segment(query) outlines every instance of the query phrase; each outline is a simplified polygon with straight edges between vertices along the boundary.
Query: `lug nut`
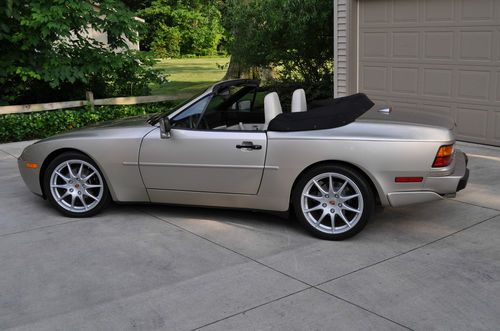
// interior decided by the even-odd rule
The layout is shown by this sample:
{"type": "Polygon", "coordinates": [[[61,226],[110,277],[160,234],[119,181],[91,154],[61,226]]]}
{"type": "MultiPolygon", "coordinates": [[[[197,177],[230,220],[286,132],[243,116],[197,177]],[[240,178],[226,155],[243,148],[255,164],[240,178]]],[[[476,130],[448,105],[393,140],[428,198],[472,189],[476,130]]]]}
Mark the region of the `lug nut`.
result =
{"type": "Polygon", "coordinates": [[[325,203],[322,204],[323,207],[327,207],[327,204],[325,203]]]}
{"type": "Polygon", "coordinates": [[[340,207],[342,207],[342,204],[340,203],[337,205],[340,207]]]}
{"type": "Polygon", "coordinates": [[[81,191],[78,191],[78,194],[81,195],[81,191]]]}
{"type": "Polygon", "coordinates": [[[339,198],[339,195],[335,195],[335,198],[339,198]]]}
{"type": "Polygon", "coordinates": [[[325,198],[329,198],[329,195],[325,195],[325,198]]]}
{"type": "Polygon", "coordinates": [[[73,189],[68,190],[71,192],[72,192],[75,190],[73,189]]]}
{"type": "Polygon", "coordinates": [[[336,211],[333,209],[331,209],[330,212],[333,213],[336,211]]]}

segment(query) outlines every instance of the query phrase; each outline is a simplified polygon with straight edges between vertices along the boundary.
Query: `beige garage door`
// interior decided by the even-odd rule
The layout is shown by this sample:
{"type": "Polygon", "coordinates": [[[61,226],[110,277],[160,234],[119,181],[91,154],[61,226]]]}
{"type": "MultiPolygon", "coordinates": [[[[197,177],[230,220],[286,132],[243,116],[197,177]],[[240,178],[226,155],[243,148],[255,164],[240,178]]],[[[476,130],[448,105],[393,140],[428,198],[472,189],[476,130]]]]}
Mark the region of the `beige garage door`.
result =
{"type": "Polygon", "coordinates": [[[366,93],[378,103],[390,104],[395,109],[403,111],[414,109],[425,112],[446,114],[454,117],[458,125],[457,132],[459,139],[500,146],[500,0],[359,0],[359,23],[358,88],[366,93]]]}

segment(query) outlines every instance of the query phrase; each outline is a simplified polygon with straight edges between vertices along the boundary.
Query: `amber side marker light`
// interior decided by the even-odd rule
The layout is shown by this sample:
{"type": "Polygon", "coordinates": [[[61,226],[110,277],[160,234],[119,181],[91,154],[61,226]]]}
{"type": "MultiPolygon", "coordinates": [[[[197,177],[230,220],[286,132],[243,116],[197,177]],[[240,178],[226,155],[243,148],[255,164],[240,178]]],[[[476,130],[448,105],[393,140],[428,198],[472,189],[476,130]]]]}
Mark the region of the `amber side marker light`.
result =
{"type": "Polygon", "coordinates": [[[418,183],[423,182],[423,177],[396,177],[395,180],[396,183],[418,183]]]}
{"type": "Polygon", "coordinates": [[[30,169],[34,169],[38,168],[38,164],[34,163],[27,162],[26,164],[25,162],[25,166],[30,169]]]}
{"type": "Polygon", "coordinates": [[[436,157],[432,166],[436,168],[449,166],[451,162],[453,157],[454,151],[454,145],[445,145],[440,147],[437,153],[436,157]]]}

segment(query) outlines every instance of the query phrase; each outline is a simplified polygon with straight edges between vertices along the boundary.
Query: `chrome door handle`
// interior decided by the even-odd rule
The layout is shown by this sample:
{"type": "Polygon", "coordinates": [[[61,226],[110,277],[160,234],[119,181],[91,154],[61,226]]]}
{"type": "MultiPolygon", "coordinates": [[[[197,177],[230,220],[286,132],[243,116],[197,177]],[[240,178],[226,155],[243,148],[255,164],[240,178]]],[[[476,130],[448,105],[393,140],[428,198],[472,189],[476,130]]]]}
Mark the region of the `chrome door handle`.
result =
{"type": "Polygon", "coordinates": [[[260,145],[254,145],[253,142],[245,141],[240,144],[236,145],[236,148],[239,149],[257,150],[261,150],[262,148],[262,146],[260,145]]]}

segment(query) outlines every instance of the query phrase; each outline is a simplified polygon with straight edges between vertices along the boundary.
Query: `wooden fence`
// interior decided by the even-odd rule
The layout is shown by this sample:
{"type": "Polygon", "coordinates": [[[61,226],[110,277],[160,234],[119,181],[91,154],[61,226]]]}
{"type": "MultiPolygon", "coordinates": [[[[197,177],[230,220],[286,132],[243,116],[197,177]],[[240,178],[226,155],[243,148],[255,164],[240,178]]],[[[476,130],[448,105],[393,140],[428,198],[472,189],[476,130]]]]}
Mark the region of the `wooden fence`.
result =
{"type": "Polygon", "coordinates": [[[82,107],[87,105],[93,108],[94,105],[129,105],[160,102],[181,100],[189,98],[191,94],[167,95],[137,96],[135,97],[124,97],[100,99],[94,99],[92,92],[87,92],[87,100],[70,101],[35,104],[4,106],[0,106],[0,114],[26,113],[52,110],[73,108],[82,107]]]}

